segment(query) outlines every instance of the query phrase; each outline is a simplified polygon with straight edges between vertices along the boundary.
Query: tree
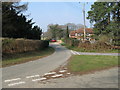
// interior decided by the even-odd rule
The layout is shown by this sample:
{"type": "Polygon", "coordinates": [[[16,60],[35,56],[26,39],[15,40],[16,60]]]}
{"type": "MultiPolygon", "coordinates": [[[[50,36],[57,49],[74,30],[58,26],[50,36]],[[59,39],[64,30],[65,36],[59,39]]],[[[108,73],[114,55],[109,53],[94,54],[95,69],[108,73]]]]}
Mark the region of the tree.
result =
{"type": "Polygon", "coordinates": [[[19,2],[3,2],[2,5],[2,32],[3,30],[2,36],[5,37],[17,37],[17,30],[18,32],[17,27],[19,25],[17,19],[18,21],[20,16],[17,15],[21,13],[21,12],[26,10],[27,8],[27,4],[19,5],[19,2]]]}
{"type": "Polygon", "coordinates": [[[67,25],[66,33],[66,37],[68,40],[69,36],[69,30],[67,25]]]}
{"type": "Polygon", "coordinates": [[[18,1],[17,3],[9,2],[5,2],[3,3],[2,4],[2,18],[3,16],[2,25],[2,35],[3,37],[16,38],[23,38],[32,39],[36,39],[40,40],[41,39],[42,29],[41,31],[40,27],[36,26],[33,27],[34,22],[32,22],[32,19],[28,20],[27,20],[26,16],[21,13],[26,10],[27,10],[27,4],[19,5],[18,1]]]}
{"type": "Polygon", "coordinates": [[[106,2],[95,2],[94,5],[91,6],[91,11],[88,12],[89,16],[86,18],[90,19],[90,22],[95,22],[95,23],[94,27],[100,30],[99,31],[97,34],[103,33],[101,32],[105,30],[105,26],[108,25],[108,21],[107,23],[108,19],[107,21],[108,17],[107,13],[108,15],[107,11],[108,9],[106,8],[108,8],[106,4],[108,3],[106,2]]]}
{"type": "Polygon", "coordinates": [[[61,39],[62,38],[66,38],[66,33],[68,33],[67,36],[68,38],[69,36],[69,31],[71,31],[81,28],[83,28],[84,25],[80,24],[77,24],[77,25],[73,23],[68,23],[63,25],[55,24],[50,24],[49,23],[47,32],[44,33],[44,37],[45,35],[48,39],[55,38],[61,39]],[[66,27],[68,29],[69,27],[69,29],[67,32],[66,27]]]}
{"type": "Polygon", "coordinates": [[[95,35],[97,35],[97,36],[102,34],[105,35],[110,36],[110,38],[113,37],[112,39],[116,39],[114,38],[119,36],[118,35],[117,33],[118,33],[120,29],[118,29],[119,25],[118,25],[120,18],[120,2],[95,2],[91,7],[91,11],[88,12],[88,15],[87,19],[90,19],[90,22],[95,22],[94,27],[95,35]]]}
{"type": "Polygon", "coordinates": [[[29,39],[36,39],[41,40],[42,28],[41,30],[38,26],[34,26],[32,29],[30,34],[31,34],[29,39]]]}
{"type": "Polygon", "coordinates": [[[57,26],[59,25],[55,24],[57,25],[52,25],[50,26],[50,30],[52,34],[52,38],[55,38],[56,40],[56,34],[57,26]]]}
{"type": "Polygon", "coordinates": [[[48,26],[48,30],[50,34],[51,32],[51,38],[57,39],[61,39],[63,37],[63,33],[64,33],[62,28],[57,24],[53,25],[53,24],[49,25],[48,26]]]}

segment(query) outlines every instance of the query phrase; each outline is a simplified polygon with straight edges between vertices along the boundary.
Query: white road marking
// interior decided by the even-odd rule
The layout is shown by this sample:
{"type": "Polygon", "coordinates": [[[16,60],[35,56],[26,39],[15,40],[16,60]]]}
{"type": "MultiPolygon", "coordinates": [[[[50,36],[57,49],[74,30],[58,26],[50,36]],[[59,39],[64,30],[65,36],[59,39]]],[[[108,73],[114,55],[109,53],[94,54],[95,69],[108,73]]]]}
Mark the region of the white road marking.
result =
{"type": "Polygon", "coordinates": [[[46,75],[56,74],[56,72],[52,72],[48,73],[43,74],[46,75]]]}
{"type": "Polygon", "coordinates": [[[17,78],[13,79],[6,80],[3,82],[9,82],[19,80],[21,80],[21,78],[17,78]]]}
{"type": "Polygon", "coordinates": [[[76,55],[75,51],[71,50],[72,54],[76,55]]]}
{"type": "Polygon", "coordinates": [[[16,83],[8,84],[8,86],[12,86],[22,84],[26,83],[24,82],[20,82],[16,83]]]}
{"type": "Polygon", "coordinates": [[[30,76],[26,76],[26,78],[28,78],[39,77],[41,75],[34,75],[30,76]]]}
{"type": "Polygon", "coordinates": [[[80,55],[80,53],[78,52],[75,53],[78,55],[80,55]]]}
{"type": "Polygon", "coordinates": [[[37,79],[33,79],[32,81],[39,81],[47,79],[48,78],[41,78],[37,79]]]}
{"type": "Polygon", "coordinates": [[[72,50],[70,51],[75,55],[80,55],[80,53],[72,50]]]}
{"type": "Polygon", "coordinates": [[[59,77],[64,75],[62,74],[59,74],[55,75],[50,77],[59,77]]]}
{"type": "Polygon", "coordinates": [[[66,70],[62,70],[58,72],[61,72],[59,73],[66,72],[66,70]]]}
{"type": "Polygon", "coordinates": [[[69,74],[71,73],[66,73],[69,74]]]}

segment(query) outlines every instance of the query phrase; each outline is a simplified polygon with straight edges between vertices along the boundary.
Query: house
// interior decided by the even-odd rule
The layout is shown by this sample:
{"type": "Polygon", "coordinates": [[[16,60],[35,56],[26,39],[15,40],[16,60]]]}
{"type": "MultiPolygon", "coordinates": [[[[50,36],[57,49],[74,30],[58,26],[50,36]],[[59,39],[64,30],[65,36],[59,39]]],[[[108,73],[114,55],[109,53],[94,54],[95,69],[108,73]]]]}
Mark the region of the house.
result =
{"type": "MultiPolygon", "coordinates": [[[[71,38],[75,38],[79,40],[83,40],[84,34],[84,28],[79,28],[81,29],[75,30],[70,32],[69,37],[71,38]]],[[[86,33],[86,39],[84,40],[92,41],[90,40],[95,40],[90,36],[94,35],[93,29],[89,28],[87,28],[85,29],[86,33]]]]}

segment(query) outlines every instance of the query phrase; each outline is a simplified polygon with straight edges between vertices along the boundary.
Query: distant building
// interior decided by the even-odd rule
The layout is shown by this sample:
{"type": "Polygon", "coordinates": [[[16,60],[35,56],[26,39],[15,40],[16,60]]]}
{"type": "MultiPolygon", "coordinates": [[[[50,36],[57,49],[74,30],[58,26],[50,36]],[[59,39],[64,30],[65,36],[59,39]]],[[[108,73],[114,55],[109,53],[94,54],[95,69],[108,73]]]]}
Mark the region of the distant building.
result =
{"type": "MultiPolygon", "coordinates": [[[[69,37],[71,38],[75,38],[79,40],[83,40],[84,34],[84,28],[80,28],[80,29],[72,31],[70,33],[69,37]]],[[[84,39],[90,41],[95,40],[90,36],[94,35],[93,29],[89,28],[87,28],[85,29],[86,33],[86,39],[84,39]]]]}

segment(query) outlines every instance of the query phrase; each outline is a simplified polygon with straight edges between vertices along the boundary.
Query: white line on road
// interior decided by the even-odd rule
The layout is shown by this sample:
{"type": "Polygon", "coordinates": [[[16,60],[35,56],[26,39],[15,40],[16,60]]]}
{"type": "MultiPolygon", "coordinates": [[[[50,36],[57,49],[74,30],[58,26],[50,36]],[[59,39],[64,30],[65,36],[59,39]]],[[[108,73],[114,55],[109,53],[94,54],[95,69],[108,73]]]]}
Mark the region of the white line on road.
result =
{"type": "Polygon", "coordinates": [[[26,83],[24,82],[20,82],[16,83],[8,84],[8,86],[12,86],[22,84],[26,83]]]}
{"type": "Polygon", "coordinates": [[[21,78],[17,78],[13,79],[6,80],[3,82],[9,82],[19,80],[21,80],[21,78]]]}
{"type": "Polygon", "coordinates": [[[46,75],[56,74],[56,72],[50,72],[48,73],[43,74],[46,75]]]}
{"type": "Polygon", "coordinates": [[[78,55],[80,55],[80,53],[78,52],[75,53],[78,55]]]}
{"type": "Polygon", "coordinates": [[[76,55],[75,51],[72,51],[71,49],[72,54],[76,55]]]}
{"type": "Polygon", "coordinates": [[[48,78],[41,78],[37,79],[33,79],[32,81],[39,81],[47,79],[48,78]]]}
{"type": "Polygon", "coordinates": [[[39,77],[41,75],[34,75],[30,76],[26,76],[26,78],[28,78],[39,77]]]}
{"type": "Polygon", "coordinates": [[[54,78],[57,77],[63,76],[63,74],[56,74],[58,75],[50,76],[54,78]]]}
{"type": "Polygon", "coordinates": [[[68,71],[66,70],[60,70],[62,71],[58,71],[61,73],[68,71]]]}

